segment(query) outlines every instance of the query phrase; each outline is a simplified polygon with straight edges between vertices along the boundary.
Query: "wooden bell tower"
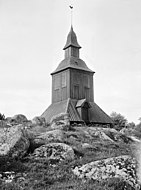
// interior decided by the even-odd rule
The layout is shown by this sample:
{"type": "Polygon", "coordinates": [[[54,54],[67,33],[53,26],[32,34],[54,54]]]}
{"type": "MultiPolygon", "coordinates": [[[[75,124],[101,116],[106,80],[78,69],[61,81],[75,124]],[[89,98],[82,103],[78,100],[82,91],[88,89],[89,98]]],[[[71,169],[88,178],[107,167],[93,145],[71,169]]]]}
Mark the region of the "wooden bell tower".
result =
{"type": "Polygon", "coordinates": [[[83,122],[87,123],[106,124],[112,124],[112,119],[94,102],[93,85],[94,87],[93,80],[93,76],[95,72],[89,69],[84,61],[80,57],[79,52],[81,47],[77,41],[77,37],[74,31],[72,25],[70,31],[67,37],[67,41],[65,46],[63,49],[65,53],[64,58],[60,63],[55,71],[51,73],[52,77],[52,102],[50,106],[45,110],[41,116],[45,118],[47,122],[50,122],[51,118],[57,115],[64,113],[69,115],[70,122],[83,122]]]}
{"type": "Polygon", "coordinates": [[[52,76],[52,103],[53,103],[65,100],[69,98],[78,100],[83,99],[85,99],[89,101],[94,101],[93,94],[93,76],[94,72],[90,70],[87,66],[84,61],[79,58],[79,51],[81,47],[77,42],[77,38],[72,26],[71,27],[71,28],[67,38],[66,46],[62,49],[65,51],[65,58],[59,65],[55,71],[51,74],[52,76]]]}

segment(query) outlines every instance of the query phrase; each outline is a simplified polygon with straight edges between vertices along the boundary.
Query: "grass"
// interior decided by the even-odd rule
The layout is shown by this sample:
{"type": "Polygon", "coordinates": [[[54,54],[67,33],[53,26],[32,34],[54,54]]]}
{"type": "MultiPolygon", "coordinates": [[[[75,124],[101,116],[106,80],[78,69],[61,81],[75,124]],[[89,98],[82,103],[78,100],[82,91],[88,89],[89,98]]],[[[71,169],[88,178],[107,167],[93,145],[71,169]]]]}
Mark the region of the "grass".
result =
{"type": "Polygon", "coordinates": [[[123,190],[127,189],[132,190],[134,189],[128,184],[120,179],[113,178],[101,181],[87,180],[78,179],[73,173],[72,170],[75,166],[79,166],[90,162],[106,158],[123,155],[132,155],[131,147],[129,143],[117,142],[114,143],[106,140],[102,140],[96,137],[92,139],[85,134],[81,131],[77,131],[70,130],[72,131],[66,131],[66,135],[63,142],[73,147],[75,154],[75,159],[71,161],[64,161],[56,165],[51,161],[41,160],[43,161],[37,161],[32,158],[28,156],[21,160],[8,162],[4,160],[0,164],[0,171],[13,171],[16,173],[26,173],[25,180],[19,182],[17,178],[12,183],[6,184],[0,181],[0,189],[3,190],[123,190]],[[82,147],[83,143],[87,143],[91,146],[86,147],[82,147]]]}
{"type": "Polygon", "coordinates": [[[133,190],[133,188],[128,184],[120,179],[116,178],[113,178],[105,180],[100,181],[90,180],[85,180],[79,179],[72,173],[71,168],[77,163],[71,162],[63,162],[59,164],[55,167],[52,167],[49,162],[41,162],[29,161],[28,163],[24,163],[25,166],[29,165],[28,166],[27,172],[28,174],[25,180],[26,181],[24,181],[20,183],[15,181],[15,182],[8,184],[2,184],[1,182],[0,189],[3,190],[22,190],[20,189],[29,190],[71,190],[120,190],[124,190],[126,185],[128,190],[133,190]]]}

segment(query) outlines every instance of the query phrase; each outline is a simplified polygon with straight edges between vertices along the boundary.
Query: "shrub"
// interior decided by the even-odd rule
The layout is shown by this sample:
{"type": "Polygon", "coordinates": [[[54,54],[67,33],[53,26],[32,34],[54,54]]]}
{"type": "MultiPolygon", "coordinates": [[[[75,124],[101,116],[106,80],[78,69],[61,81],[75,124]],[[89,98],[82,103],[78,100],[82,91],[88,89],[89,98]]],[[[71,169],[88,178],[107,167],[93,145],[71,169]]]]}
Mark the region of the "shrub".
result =
{"type": "Polygon", "coordinates": [[[111,117],[114,122],[114,127],[115,129],[120,131],[122,128],[126,127],[128,122],[126,118],[122,115],[120,113],[112,112],[110,116],[111,116],[111,117]]]}
{"type": "Polygon", "coordinates": [[[0,113],[0,120],[5,120],[5,115],[0,113]]]}

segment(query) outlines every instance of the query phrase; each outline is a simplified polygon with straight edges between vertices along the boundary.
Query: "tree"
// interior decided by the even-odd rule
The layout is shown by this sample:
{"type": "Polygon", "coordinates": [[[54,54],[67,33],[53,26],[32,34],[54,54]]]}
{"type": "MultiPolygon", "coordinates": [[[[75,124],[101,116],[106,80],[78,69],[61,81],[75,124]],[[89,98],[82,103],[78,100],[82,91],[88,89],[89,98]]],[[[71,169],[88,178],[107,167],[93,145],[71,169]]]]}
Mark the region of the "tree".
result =
{"type": "Polygon", "coordinates": [[[138,120],[140,121],[139,124],[138,124],[135,126],[134,135],[140,138],[141,138],[141,116],[138,120]]]}
{"type": "Polygon", "coordinates": [[[132,129],[134,129],[136,125],[135,124],[134,122],[131,122],[127,124],[127,128],[132,129]]]}
{"type": "Polygon", "coordinates": [[[110,116],[114,122],[114,127],[116,130],[120,130],[125,127],[126,127],[128,122],[126,118],[122,115],[120,113],[112,112],[110,115],[110,116]]]}
{"type": "Polygon", "coordinates": [[[5,115],[0,113],[0,120],[5,120],[5,115]]]}

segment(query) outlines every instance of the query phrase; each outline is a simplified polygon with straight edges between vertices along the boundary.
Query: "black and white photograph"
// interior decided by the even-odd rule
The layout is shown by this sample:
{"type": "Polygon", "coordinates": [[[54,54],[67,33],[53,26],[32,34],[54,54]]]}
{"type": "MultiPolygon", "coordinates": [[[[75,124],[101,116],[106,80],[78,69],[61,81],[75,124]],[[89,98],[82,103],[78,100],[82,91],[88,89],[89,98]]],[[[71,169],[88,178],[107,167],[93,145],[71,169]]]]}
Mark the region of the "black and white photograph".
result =
{"type": "Polygon", "coordinates": [[[128,190],[141,190],[141,184],[141,0],[0,0],[0,66],[1,70],[0,81],[0,190],[6,190],[128,190]]]}

